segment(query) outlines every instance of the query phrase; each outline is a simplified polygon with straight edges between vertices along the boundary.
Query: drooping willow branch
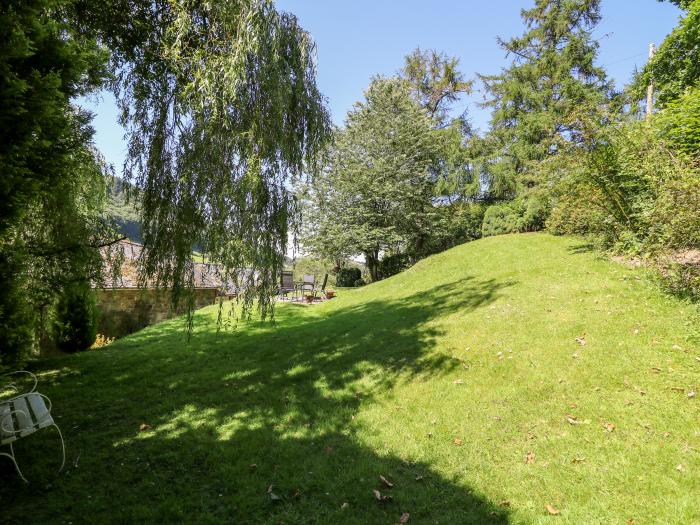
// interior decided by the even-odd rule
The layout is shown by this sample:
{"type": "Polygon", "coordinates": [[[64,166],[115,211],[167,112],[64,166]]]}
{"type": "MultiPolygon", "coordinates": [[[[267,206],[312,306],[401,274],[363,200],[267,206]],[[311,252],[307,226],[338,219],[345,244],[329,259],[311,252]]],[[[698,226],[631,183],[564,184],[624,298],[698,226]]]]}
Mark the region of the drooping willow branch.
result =
{"type": "Polygon", "coordinates": [[[269,0],[223,0],[208,2],[175,0],[168,2],[139,3],[139,22],[150,27],[132,34],[132,47],[114,56],[118,72],[115,84],[130,147],[125,175],[140,191],[144,245],[142,261],[143,279],[169,289],[175,302],[187,297],[195,284],[191,254],[195,245],[205,251],[209,260],[220,265],[224,278],[239,282],[246,313],[256,300],[263,317],[270,313],[290,231],[296,229],[296,204],[289,191],[291,181],[316,159],[329,133],[329,116],[315,82],[315,48],[312,40],[292,15],[277,12],[269,0]]]}

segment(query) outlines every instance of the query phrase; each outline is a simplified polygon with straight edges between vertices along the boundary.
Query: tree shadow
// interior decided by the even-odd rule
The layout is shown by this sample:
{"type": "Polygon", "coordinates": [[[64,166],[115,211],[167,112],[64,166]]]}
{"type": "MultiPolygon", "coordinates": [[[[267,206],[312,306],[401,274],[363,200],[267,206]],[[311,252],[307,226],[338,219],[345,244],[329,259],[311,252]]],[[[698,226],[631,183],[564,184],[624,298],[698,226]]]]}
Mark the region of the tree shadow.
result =
{"type": "Polygon", "coordinates": [[[581,242],[577,244],[572,245],[567,248],[568,253],[573,254],[579,254],[590,253],[599,251],[595,244],[590,242],[581,242]]]}
{"type": "Polygon", "coordinates": [[[435,349],[435,340],[444,333],[440,320],[454,312],[466,313],[493,302],[503,288],[515,283],[467,278],[395,299],[302,308],[290,306],[278,309],[276,324],[249,322],[243,327],[217,333],[213,318],[200,313],[189,345],[173,320],[150,328],[102,350],[42,363],[40,387],[52,398],[69,452],[67,469],[47,485],[49,466],[36,460],[38,446],[52,438],[41,432],[19,444],[17,452],[29,478],[43,481],[23,486],[7,471],[0,487],[0,503],[9,523],[31,515],[35,522],[89,522],[306,523],[397,523],[403,511],[411,514],[411,523],[507,523],[507,513],[455,479],[446,479],[427,463],[413,462],[365,445],[357,434],[371,431],[356,417],[364,406],[385,397],[396,384],[424,377],[440,377],[462,364],[458,360],[435,349]],[[392,489],[379,480],[380,473],[394,482],[392,489]],[[374,489],[391,500],[378,501],[374,489]]]}

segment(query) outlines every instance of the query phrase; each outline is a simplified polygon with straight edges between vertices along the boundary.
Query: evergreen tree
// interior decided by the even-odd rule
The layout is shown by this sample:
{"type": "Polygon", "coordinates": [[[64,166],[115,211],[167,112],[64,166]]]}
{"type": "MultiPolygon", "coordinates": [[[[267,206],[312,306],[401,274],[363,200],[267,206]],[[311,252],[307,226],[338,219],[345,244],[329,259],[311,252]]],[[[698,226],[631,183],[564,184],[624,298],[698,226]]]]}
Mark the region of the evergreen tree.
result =
{"type": "Polygon", "coordinates": [[[498,75],[480,76],[491,98],[486,105],[493,108],[491,133],[494,147],[491,155],[501,165],[500,170],[505,170],[514,176],[520,190],[535,187],[541,177],[541,162],[585,141],[589,119],[600,119],[600,110],[606,104],[611,88],[603,69],[595,65],[598,45],[591,37],[591,32],[600,19],[600,0],[536,0],[534,7],[522,11],[521,15],[527,29],[523,35],[506,41],[499,39],[500,45],[513,60],[512,64],[498,75]]]}

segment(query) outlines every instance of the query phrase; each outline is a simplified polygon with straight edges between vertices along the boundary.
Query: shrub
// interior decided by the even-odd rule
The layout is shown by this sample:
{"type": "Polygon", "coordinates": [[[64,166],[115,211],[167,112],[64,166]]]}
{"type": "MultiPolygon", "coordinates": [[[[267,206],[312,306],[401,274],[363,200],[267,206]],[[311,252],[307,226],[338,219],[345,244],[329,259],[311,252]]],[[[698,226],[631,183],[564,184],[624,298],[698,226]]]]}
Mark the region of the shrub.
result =
{"type": "Polygon", "coordinates": [[[359,279],[357,279],[353,284],[354,287],[360,287],[365,285],[366,284],[364,280],[361,278],[359,279]]]}
{"type": "Polygon", "coordinates": [[[341,287],[350,287],[355,286],[356,281],[361,280],[361,272],[359,268],[353,267],[345,267],[339,269],[336,276],[336,286],[341,287]]]}
{"type": "Polygon", "coordinates": [[[55,325],[55,341],[58,348],[67,352],[72,352],[90,348],[95,341],[97,333],[95,297],[88,282],[79,282],[67,286],[60,297],[56,308],[55,325]]]}
{"type": "Polygon", "coordinates": [[[379,273],[379,279],[383,279],[399,273],[410,266],[411,262],[409,255],[401,253],[385,256],[379,263],[378,271],[379,273]]]}
{"type": "Polygon", "coordinates": [[[493,205],[488,208],[485,213],[482,225],[482,232],[483,236],[489,236],[519,232],[519,219],[518,215],[511,204],[502,204],[500,205],[493,205]]]}

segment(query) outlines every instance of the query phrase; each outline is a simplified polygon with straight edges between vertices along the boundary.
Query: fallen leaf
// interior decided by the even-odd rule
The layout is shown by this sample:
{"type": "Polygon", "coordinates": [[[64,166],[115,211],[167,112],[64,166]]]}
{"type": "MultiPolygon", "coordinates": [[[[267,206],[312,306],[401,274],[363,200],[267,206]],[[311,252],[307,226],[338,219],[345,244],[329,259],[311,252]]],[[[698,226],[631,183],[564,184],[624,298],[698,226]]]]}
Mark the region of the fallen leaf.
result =
{"type": "Polygon", "coordinates": [[[502,501],[498,504],[503,507],[510,507],[511,503],[509,502],[511,501],[505,500],[502,501]]]}
{"type": "Polygon", "coordinates": [[[454,385],[460,385],[464,383],[465,382],[461,379],[458,379],[453,382],[454,385]]]}
{"type": "Polygon", "coordinates": [[[395,485],[387,479],[387,478],[382,475],[379,475],[380,480],[389,488],[391,488],[395,485]]]}
{"type": "Polygon", "coordinates": [[[344,502],[341,506],[341,510],[343,510],[349,507],[349,503],[348,502],[344,502]]]}
{"type": "Polygon", "coordinates": [[[257,469],[257,464],[250,464],[249,466],[249,470],[253,471],[257,469]]]}
{"type": "Polygon", "coordinates": [[[267,493],[272,501],[281,501],[282,499],[281,497],[272,492],[273,486],[274,485],[270,485],[268,488],[267,493]]]}
{"type": "Polygon", "coordinates": [[[581,463],[585,461],[585,457],[576,457],[572,459],[572,463],[581,463]]]}
{"type": "Polygon", "coordinates": [[[415,478],[416,481],[421,481],[423,480],[423,476],[421,475],[417,475],[415,478]]]}
{"type": "Polygon", "coordinates": [[[694,391],[690,391],[687,395],[688,398],[694,398],[696,396],[696,392],[694,391]]]}
{"type": "Polygon", "coordinates": [[[392,499],[392,496],[388,495],[382,495],[380,491],[375,489],[373,491],[374,496],[377,500],[378,501],[382,503],[386,502],[392,499]]]}
{"type": "Polygon", "coordinates": [[[429,432],[426,434],[428,438],[432,438],[433,437],[433,433],[431,432],[429,432]]]}
{"type": "Polygon", "coordinates": [[[633,404],[633,402],[629,400],[625,400],[624,403],[627,406],[629,406],[633,404]]]}
{"type": "Polygon", "coordinates": [[[560,514],[560,510],[559,510],[550,504],[547,504],[545,508],[550,515],[558,515],[560,514]]]}
{"type": "Polygon", "coordinates": [[[580,423],[575,416],[571,415],[567,415],[566,418],[567,422],[571,424],[571,425],[575,425],[580,424],[580,423]]]}
{"type": "Polygon", "coordinates": [[[627,519],[626,524],[629,525],[634,525],[635,521],[634,519],[630,518],[631,519],[627,519]]]}
{"type": "Polygon", "coordinates": [[[579,345],[584,346],[586,343],[585,334],[581,336],[575,338],[575,340],[579,345]]]}
{"type": "Polygon", "coordinates": [[[651,370],[656,373],[660,373],[662,371],[661,368],[656,367],[652,367],[651,370]]]}
{"type": "Polygon", "coordinates": [[[146,423],[142,423],[139,427],[139,431],[142,432],[152,428],[151,427],[150,425],[146,423]]]}
{"type": "Polygon", "coordinates": [[[503,420],[502,419],[500,416],[494,416],[494,420],[499,421],[503,420]]]}
{"type": "Polygon", "coordinates": [[[670,437],[670,433],[668,432],[664,432],[663,436],[666,438],[670,437]]]}
{"type": "Polygon", "coordinates": [[[534,463],[535,455],[532,451],[530,451],[526,454],[525,458],[525,462],[526,464],[530,464],[534,463]]]}
{"type": "Polygon", "coordinates": [[[605,430],[608,432],[613,432],[615,428],[615,425],[612,423],[606,423],[604,426],[605,430]]]}
{"type": "Polygon", "coordinates": [[[462,441],[460,438],[456,438],[453,440],[453,444],[457,446],[461,446],[463,442],[462,441]]]}
{"type": "Polygon", "coordinates": [[[409,521],[410,515],[408,512],[404,512],[401,516],[399,522],[401,525],[405,524],[409,521]]]}

